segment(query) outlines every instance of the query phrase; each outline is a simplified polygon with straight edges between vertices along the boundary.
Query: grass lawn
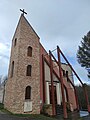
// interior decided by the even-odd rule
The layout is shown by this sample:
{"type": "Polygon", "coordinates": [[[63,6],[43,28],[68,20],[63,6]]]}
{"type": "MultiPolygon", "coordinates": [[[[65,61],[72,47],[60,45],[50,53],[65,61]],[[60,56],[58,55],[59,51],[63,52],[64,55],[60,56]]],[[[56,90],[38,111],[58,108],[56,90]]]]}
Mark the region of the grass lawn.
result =
{"type": "MultiPolygon", "coordinates": [[[[56,117],[49,117],[42,115],[36,115],[24,114],[14,114],[15,116],[22,117],[27,117],[32,119],[33,120],[66,120],[62,118],[58,119],[54,118],[56,117]]],[[[85,120],[83,118],[79,118],[76,120],[85,120]]],[[[68,120],[73,120],[71,119],[65,119],[68,120]]]]}
{"type": "MultiPolygon", "coordinates": [[[[58,120],[56,118],[44,116],[45,115],[38,115],[34,114],[36,115],[32,114],[34,115],[26,114],[14,114],[15,116],[22,117],[27,117],[32,119],[33,120],[58,120]]],[[[63,120],[63,119],[62,118],[62,120],[63,120]]]]}
{"type": "Polygon", "coordinates": [[[1,102],[0,105],[0,111],[8,114],[12,114],[12,113],[5,109],[4,110],[4,106],[1,102]]]}
{"type": "Polygon", "coordinates": [[[34,114],[36,115],[32,114],[33,115],[29,114],[14,114],[5,109],[4,110],[4,105],[0,103],[0,111],[5,113],[8,114],[15,116],[22,117],[28,117],[32,119],[33,120],[57,120],[57,119],[50,117],[49,117],[42,115],[38,115],[34,114]]]}
{"type": "Polygon", "coordinates": [[[78,120],[85,120],[83,118],[79,118],[78,120]]]}
{"type": "MultiPolygon", "coordinates": [[[[57,119],[53,117],[49,117],[39,114],[41,115],[31,114],[14,114],[5,109],[4,110],[4,105],[0,103],[0,111],[10,115],[21,117],[26,117],[27,119],[27,117],[32,119],[33,120],[57,120],[57,119]]],[[[79,118],[78,120],[85,120],[83,118],[79,118]]],[[[63,120],[65,119],[60,118],[59,120],[63,120]]],[[[71,119],[66,119],[69,120],[71,119]]]]}

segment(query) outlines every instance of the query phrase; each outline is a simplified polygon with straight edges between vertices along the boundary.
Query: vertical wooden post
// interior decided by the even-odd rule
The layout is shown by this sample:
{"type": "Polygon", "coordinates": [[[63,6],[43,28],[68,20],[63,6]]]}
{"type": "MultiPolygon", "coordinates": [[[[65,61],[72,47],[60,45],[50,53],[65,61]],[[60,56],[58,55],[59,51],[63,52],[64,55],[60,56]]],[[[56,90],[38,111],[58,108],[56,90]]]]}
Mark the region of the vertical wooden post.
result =
{"type": "Polygon", "coordinates": [[[79,110],[79,106],[77,94],[76,88],[74,87],[75,96],[77,108],[77,110],[79,110]]]}
{"type": "Polygon", "coordinates": [[[51,82],[51,89],[52,97],[51,95],[52,99],[52,115],[56,115],[55,102],[54,90],[53,79],[53,63],[51,57],[51,52],[49,50],[50,63],[50,70],[51,82]]]}
{"type": "Polygon", "coordinates": [[[57,47],[58,60],[59,70],[60,77],[61,81],[61,85],[62,97],[63,108],[64,118],[67,118],[67,110],[65,100],[64,90],[63,79],[61,66],[60,56],[59,52],[59,48],[57,47]]]}
{"type": "Polygon", "coordinates": [[[90,108],[88,96],[86,88],[86,87],[83,83],[83,88],[86,100],[88,111],[90,114],[90,108]]]}

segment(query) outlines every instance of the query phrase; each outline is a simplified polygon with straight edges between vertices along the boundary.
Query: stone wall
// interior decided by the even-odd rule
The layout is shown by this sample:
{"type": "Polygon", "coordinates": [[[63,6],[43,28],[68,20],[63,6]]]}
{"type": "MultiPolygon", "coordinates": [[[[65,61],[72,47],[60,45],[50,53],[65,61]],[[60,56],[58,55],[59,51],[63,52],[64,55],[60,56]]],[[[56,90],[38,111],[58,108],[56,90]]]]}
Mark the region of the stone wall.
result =
{"type": "MultiPolygon", "coordinates": [[[[13,38],[12,45],[11,54],[9,70],[9,77],[6,85],[5,100],[5,108],[6,108],[12,112],[15,113],[24,113],[24,109],[25,95],[25,89],[27,86],[31,86],[31,93],[32,107],[32,111],[27,113],[30,114],[39,114],[40,112],[40,60],[39,53],[40,55],[39,47],[40,49],[39,42],[39,38],[31,26],[23,15],[22,14],[20,20],[13,38]],[[26,76],[27,66],[30,65],[32,66],[31,76],[26,76]],[[32,48],[32,57],[28,56],[27,55],[27,50],[28,46],[31,46],[32,48]],[[14,61],[14,74],[12,78],[10,77],[11,71],[12,61],[14,61]],[[14,45],[14,41],[16,37],[17,38],[17,42],[15,47],[14,45]]],[[[26,115],[26,112],[25,113],[26,115]]]]}

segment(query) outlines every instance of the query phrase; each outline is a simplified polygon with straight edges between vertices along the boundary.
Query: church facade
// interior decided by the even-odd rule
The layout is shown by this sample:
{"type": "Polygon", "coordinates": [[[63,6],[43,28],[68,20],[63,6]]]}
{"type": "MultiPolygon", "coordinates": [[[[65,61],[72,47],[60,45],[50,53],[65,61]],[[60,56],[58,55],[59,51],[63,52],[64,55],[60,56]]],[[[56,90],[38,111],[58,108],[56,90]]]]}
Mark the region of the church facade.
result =
{"type": "MultiPolygon", "coordinates": [[[[24,16],[22,13],[16,29],[15,33],[13,37],[12,44],[10,62],[8,76],[8,78],[5,89],[5,93],[4,104],[5,108],[14,113],[25,114],[39,114],[42,110],[44,105],[46,105],[50,106],[49,114],[56,115],[57,113],[57,107],[55,106],[62,106],[63,112],[67,111],[67,104],[69,104],[69,109],[72,111],[78,109],[77,99],[73,81],[72,72],[71,68],[66,64],[61,63],[54,60],[51,56],[51,52],[49,50],[49,55],[46,51],[40,42],[40,38],[39,37],[27,20],[24,16]],[[51,114],[50,112],[51,109],[51,114]]],[[[58,46],[57,49],[59,49],[58,46]]]]}

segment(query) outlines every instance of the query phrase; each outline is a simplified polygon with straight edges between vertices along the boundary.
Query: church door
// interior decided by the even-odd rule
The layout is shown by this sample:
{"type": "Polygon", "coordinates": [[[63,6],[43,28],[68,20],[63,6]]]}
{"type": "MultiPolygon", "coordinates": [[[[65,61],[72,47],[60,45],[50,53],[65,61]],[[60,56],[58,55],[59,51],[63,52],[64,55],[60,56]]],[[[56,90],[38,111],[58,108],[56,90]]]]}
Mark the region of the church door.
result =
{"type": "MultiPolygon", "coordinates": [[[[54,86],[54,92],[55,104],[57,104],[57,95],[56,90],[56,86],[54,86]]],[[[49,87],[50,99],[50,104],[52,104],[52,95],[51,88],[51,84],[49,87]]]]}

